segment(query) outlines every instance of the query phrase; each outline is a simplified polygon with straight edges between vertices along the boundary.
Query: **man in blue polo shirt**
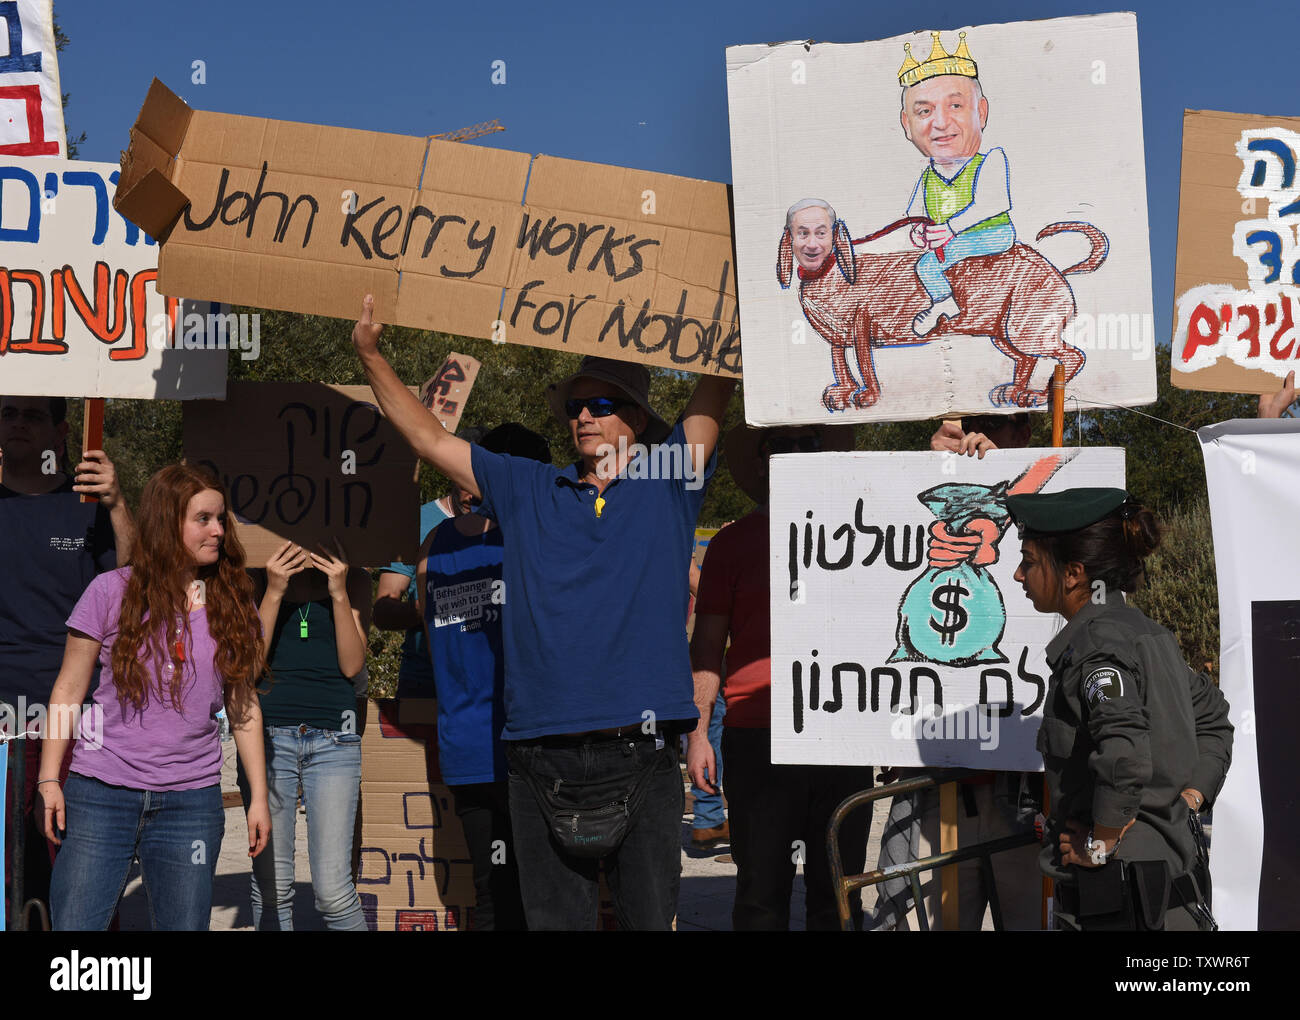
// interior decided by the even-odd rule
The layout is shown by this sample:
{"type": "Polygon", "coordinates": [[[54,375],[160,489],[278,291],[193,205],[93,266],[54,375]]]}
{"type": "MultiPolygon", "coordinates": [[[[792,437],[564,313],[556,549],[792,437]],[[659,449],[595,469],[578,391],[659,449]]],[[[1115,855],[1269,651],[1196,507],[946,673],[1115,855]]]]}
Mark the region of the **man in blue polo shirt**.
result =
{"type": "Polygon", "coordinates": [[[373,301],[368,296],[352,338],[380,407],[422,458],[481,500],[481,509],[508,534],[504,562],[505,729],[511,814],[524,904],[530,930],[596,927],[598,866],[602,859],[619,923],[624,928],[668,929],[675,915],[680,876],[680,827],[684,801],[676,736],[698,719],[684,628],[688,595],[687,573],[697,517],[733,380],[702,376],[678,426],[671,429],[647,404],[649,374],[643,366],[586,358],[579,373],[547,390],[552,409],[567,422],[580,460],[562,470],[535,461],[491,453],[448,434],[401,382],[376,347],[382,327],[373,322],[373,301]]]}

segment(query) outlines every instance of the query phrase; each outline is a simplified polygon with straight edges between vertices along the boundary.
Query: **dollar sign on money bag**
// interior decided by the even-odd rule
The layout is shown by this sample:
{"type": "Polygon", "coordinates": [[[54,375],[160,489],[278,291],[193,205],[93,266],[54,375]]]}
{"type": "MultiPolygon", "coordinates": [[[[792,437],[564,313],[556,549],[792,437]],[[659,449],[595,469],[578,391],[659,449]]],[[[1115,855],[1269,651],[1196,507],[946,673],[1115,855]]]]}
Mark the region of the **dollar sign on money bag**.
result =
{"type": "MultiPolygon", "coordinates": [[[[965,560],[950,566],[928,566],[908,587],[900,600],[896,649],[888,661],[926,661],[961,667],[981,663],[1007,662],[997,644],[1005,629],[1006,607],[994,578],[983,568],[965,560]]],[[[964,535],[966,525],[976,516],[1005,522],[1005,485],[947,484],[920,494],[919,499],[947,524],[952,535],[964,535]]]]}
{"type": "Polygon", "coordinates": [[[953,645],[957,634],[964,629],[969,618],[969,614],[961,605],[961,597],[970,595],[970,591],[954,581],[950,581],[934,590],[931,599],[932,605],[943,613],[942,624],[932,617],[929,622],[930,627],[940,634],[942,644],[953,645]]]}

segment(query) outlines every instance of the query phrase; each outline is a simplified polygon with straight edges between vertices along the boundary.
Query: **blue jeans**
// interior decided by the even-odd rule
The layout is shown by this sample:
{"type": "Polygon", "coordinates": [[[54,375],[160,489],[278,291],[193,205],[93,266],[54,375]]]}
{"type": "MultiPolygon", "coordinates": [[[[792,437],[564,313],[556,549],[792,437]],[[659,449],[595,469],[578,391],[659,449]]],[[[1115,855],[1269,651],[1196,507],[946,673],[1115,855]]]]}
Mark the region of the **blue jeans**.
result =
{"type": "MultiPolygon", "coordinates": [[[[354,831],[361,775],[361,735],[304,726],[266,727],[264,742],[267,764],[268,799],[271,818],[271,833],[267,848],[253,861],[251,896],[254,929],[261,930],[264,917],[270,927],[292,931],[296,810],[300,784],[307,817],[309,862],[315,906],[330,930],[366,930],[366,925],[352,870],[354,831]]],[[[239,774],[240,789],[247,805],[250,792],[241,766],[239,774]]]]}
{"type": "Polygon", "coordinates": [[[951,297],[952,291],[944,274],[964,259],[1007,251],[1014,245],[1016,237],[1014,227],[1009,224],[976,230],[972,228],[957,234],[943,247],[945,261],[940,264],[934,251],[929,249],[921,257],[916,266],[916,272],[929,295],[932,303],[937,303],[951,297]]]}
{"type": "Polygon", "coordinates": [[[710,793],[692,784],[693,812],[692,829],[699,830],[721,827],[725,820],[721,780],[723,771],[723,760],[721,744],[725,706],[723,695],[719,692],[710,720],[707,733],[709,742],[714,752],[717,774],[709,777],[715,787],[716,792],[710,793]]]}
{"type": "Polygon", "coordinates": [[[154,792],[109,785],[71,771],[65,784],[66,833],[54,864],[50,896],[53,927],[57,930],[106,930],[127,882],[133,857],[138,856],[153,930],[206,930],[209,924],[213,881],[225,826],[220,784],[194,790],[154,792]]]}
{"type": "Polygon", "coordinates": [[[654,738],[597,738],[569,743],[549,738],[533,741],[507,742],[509,802],[522,897],[529,930],[594,930],[598,919],[598,868],[602,862],[620,928],[636,930],[669,930],[676,912],[681,870],[680,829],[685,797],[678,765],[678,741],[674,735],[657,751],[654,738]],[[645,774],[640,799],[621,845],[601,859],[573,856],[562,849],[551,833],[547,815],[522,774],[526,770],[548,787],[558,783],[572,792],[568,795],[589,807],[609,802],[609,791],[630,787],[635,777],[645,774]]]}

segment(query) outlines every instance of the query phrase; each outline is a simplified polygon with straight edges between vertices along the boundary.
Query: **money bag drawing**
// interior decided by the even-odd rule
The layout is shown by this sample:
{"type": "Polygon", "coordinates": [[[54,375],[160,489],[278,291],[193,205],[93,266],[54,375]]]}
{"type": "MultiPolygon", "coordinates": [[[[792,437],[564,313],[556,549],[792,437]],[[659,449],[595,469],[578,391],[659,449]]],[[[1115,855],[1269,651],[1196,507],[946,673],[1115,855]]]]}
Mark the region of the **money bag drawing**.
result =
{"type": "Polygon", "coordinates": [[[925,661],[961,667],[982,663],[1008,662],[998,646],[1006,625],[1005,603],[994,578],[986,569],[999,559],[999,543],[1009,524],[1006,496],[1039,491],[1060,467],[1074,458],[1074,451],[1064,451],[1036,460],[1017,479],[992,485],[961,483],[941,484],[919,494],[917,499],[939,518],[929,528],[926,568],[905,590],[899,605],[897,647],[888,661],[925,661]]]}

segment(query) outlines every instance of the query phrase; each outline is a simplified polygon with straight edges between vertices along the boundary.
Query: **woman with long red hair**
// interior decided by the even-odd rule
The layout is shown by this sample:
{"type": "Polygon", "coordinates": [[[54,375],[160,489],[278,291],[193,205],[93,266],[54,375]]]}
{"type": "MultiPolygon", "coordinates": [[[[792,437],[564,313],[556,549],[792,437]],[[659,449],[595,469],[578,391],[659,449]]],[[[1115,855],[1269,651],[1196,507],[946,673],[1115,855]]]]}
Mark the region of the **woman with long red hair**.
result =
{"type": "Polygon", "coordinates": [[[46,837],[59,846],[51,886],[52,923],[57,930],[106,929],[126,883],[132,858],[138,856],[155,930],[207,929],[214,875],[224,829],[220,776],[222,761],[217,714],[224,704],[233,727],[237,749],[253,785],[247,811],[250,856],[256,856],[266,844],[270,828],[259,703],[254,689],[264,665],[261,626],[242,547],[227,516],[225,489],[209,472],[193,466],[171,465],[152,475],[143,492],[138,517],[139,535],[131,566],[95,577],[72,612],[63,665],[51,695],[49,731],[42,754],[39,784],[46,837]],[[79,717],[81,724],[66,785],[60,787],[58,768],[79,717]],[[80,715],[97,660],[102,670],[88,719],[80,715]]]}

